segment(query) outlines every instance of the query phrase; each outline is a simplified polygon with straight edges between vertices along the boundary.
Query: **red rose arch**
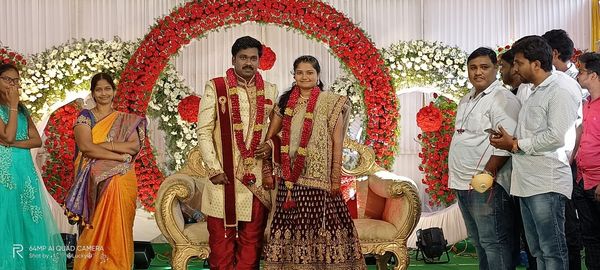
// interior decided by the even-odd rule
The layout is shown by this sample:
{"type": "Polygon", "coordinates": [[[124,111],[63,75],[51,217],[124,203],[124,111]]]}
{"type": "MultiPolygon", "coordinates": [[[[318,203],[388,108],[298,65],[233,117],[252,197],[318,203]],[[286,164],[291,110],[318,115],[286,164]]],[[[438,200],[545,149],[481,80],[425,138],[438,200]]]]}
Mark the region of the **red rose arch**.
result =
{"type": "MultiPolygon", "coordinates": [[[[367,144],[372,146],[376,153],[380,164],[386,167],[391,166],[396,146],[398,107],[388,70],[381,55],[370,40],[354,23],[343,14],[327,4],[316,0],[211,0],[207,1],[193,1],[175,9],[172,13],[161,19],[153,26],[129,61],[121,76],[117,100],[118,109],[141,115],[145,115],[154,84],[171,56],[192,40],[218,28],[250,21],[262,23],[270,23],[293,28],[328,45],[334,55],[340,58],[365,88],[364,100],[369,118],[367,124],[367,144]]],[[[152,212],[155,195],[164,177],[158,169],[148,141],[146,140],[144,149],[136,165],[139,187],[139,196],[144,206],[152,212]]]]}

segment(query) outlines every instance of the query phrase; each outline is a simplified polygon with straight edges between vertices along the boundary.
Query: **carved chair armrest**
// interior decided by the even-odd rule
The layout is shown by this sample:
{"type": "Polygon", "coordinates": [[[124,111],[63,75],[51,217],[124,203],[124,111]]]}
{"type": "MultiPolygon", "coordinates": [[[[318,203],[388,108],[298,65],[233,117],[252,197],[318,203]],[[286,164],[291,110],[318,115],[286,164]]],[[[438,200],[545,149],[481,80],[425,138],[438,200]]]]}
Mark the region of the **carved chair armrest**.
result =
{"type": "Polygon", "coordinates": [[[421,206],[416,186],[411,179],[391,173],[385,170],[381,170],[369,175],[369,189],[380,197],[386,198],[385,209],[382,216],[383,220],[392,224],[397,228],[398,232],[395,238],[404,241],[408,238],[416,226],[421,214],[421,206]]]}
{"type": "Polygon", "coordinates": [[[194,177],[184,174],[178,173],[167,177],[161,185],[159,189],[156,206],[156,221],[160,230],[167,240],[173,247],[176,244],[188,243],[189,241],[183,233],[184,225],[183,215],[180,209],[179,201],[186,201],[194,197],[195,192],[202,192],[196,190],[196,186],[194,177]]]}

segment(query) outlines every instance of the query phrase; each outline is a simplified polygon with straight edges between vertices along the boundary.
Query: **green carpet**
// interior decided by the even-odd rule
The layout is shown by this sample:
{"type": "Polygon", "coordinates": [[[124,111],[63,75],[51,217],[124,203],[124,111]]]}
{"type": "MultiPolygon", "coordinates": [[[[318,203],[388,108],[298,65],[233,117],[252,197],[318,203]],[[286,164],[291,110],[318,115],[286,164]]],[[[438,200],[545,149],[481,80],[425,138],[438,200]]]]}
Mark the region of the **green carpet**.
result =
{"type": "MultiPolygon", "coordinates": [[[[427,264],[420,260],[416,260],[416,251],[414,250],[409,251],[410,259],[410,264],[408,269],[417,270],[417,269],[424,270],[455,270],[475,270],[479,269],[478,264],[478,260],[473,246],[467,241],[462,241],[449,248],[450,261],[448,263],[436,264],[427,264]]],[[[165,269],[171,269],[169,262],[171,255],[171,247],[167,244],[153,244],[153,249],[156,255],[148,269],[154,270],[165,269]]],[[[206,267],[203,260],[191,259],[188,265],[189,270],[209,269],[207,265],[206,267]]],[[[369,270],[375,270],[376,268],[375,263],[373,258],[367,258],[367,265],[369,270]]],[[[525,266],[520,266],[516,269],[522,270],[526,269],[525,266]]],[[[582,266],[582,270],[586,270],[586,266],[582,266]]],[[[445,254],[441,259],[446,259],[445,254]]],[[[584,259],[582,257],[582,264],[584,263],[584,259]]]]}
{"type": "MultiPolygon", "coordinates": [[[[439,269],[452,270],[450,269],[473,270],[479,269],[478,262],[475,252],[472,246],[466,242],[457,243],[449,252],[450,258],[450,262],[443,264],[426,264],[422,261],[415,260],[416,251],[409,251],[411,263],[408,269],[434,270],[439,269]]],[[[163,269],[170,269],[169,260],[171,252],[171,247],[167,244],[152,244],[156,255],[155,259],[151,263],[150,269],[154,270],[163,269]]],[[[204,262],[197,259],[192,259],[188,265],[189,270],[209,269],[208,267],[204,268],[204,262]]],[[[368,267],[369,270],[376,269],[373,259],[367,259],[368,267]]],[[[517,269],[525,269],[525,267],[520,267],[517,269]]],[[[446,259],[445,255],[441,259],[446,259]]]]}

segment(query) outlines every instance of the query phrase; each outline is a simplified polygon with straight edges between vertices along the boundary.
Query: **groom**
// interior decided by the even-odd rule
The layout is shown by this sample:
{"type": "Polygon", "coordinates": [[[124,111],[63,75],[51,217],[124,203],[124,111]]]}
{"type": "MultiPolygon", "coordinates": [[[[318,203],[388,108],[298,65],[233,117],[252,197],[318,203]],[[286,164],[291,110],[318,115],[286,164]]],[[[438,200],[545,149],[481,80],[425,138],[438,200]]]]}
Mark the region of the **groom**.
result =
{"type": "Polygon", "coordinates": [[[231,49],[233,67],[226,71],[226,76],[212,79],[206,85],[199,111],[198,132],[199,146],[210,182],[205,185],[202,198],[202,212],[206,215],[209,234],[209,244],[211,251],[209,259],[211,269],[258,269],[264,232],[270,203],[270,191],[262,187],[262,160],[261,151],[256,151],[264,140],[268,126],[268,120],[278,93],[275,85],[264,81],[257,69],[262,51],[262,44],[252,37],[246,36],[236,40],[231,49]]]}

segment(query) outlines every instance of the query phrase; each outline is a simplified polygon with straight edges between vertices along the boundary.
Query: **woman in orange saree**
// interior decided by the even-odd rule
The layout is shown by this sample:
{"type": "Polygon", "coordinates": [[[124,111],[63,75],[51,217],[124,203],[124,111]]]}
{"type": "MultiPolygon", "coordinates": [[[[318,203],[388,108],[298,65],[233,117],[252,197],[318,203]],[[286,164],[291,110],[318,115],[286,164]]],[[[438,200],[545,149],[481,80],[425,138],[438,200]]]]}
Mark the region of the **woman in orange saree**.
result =
{"type": "Polygon", "coordinates": [[[96,107],[90,110],[84,109],[79,114],[74,129],[77,151],[75,163],[75,181],[65,201],[66,212],[71,222],[80,224],[82,230],[79,237],[75,258],[74,269],[131,269],[133,264],[133,225],[136,207],[137,185],[134,163],[135,157],[139,151],[145,136],[145,118],[117,111],[111,108],[116,88],[110,74],[98,73],[92,79],[91,88],[96,107]]]}

